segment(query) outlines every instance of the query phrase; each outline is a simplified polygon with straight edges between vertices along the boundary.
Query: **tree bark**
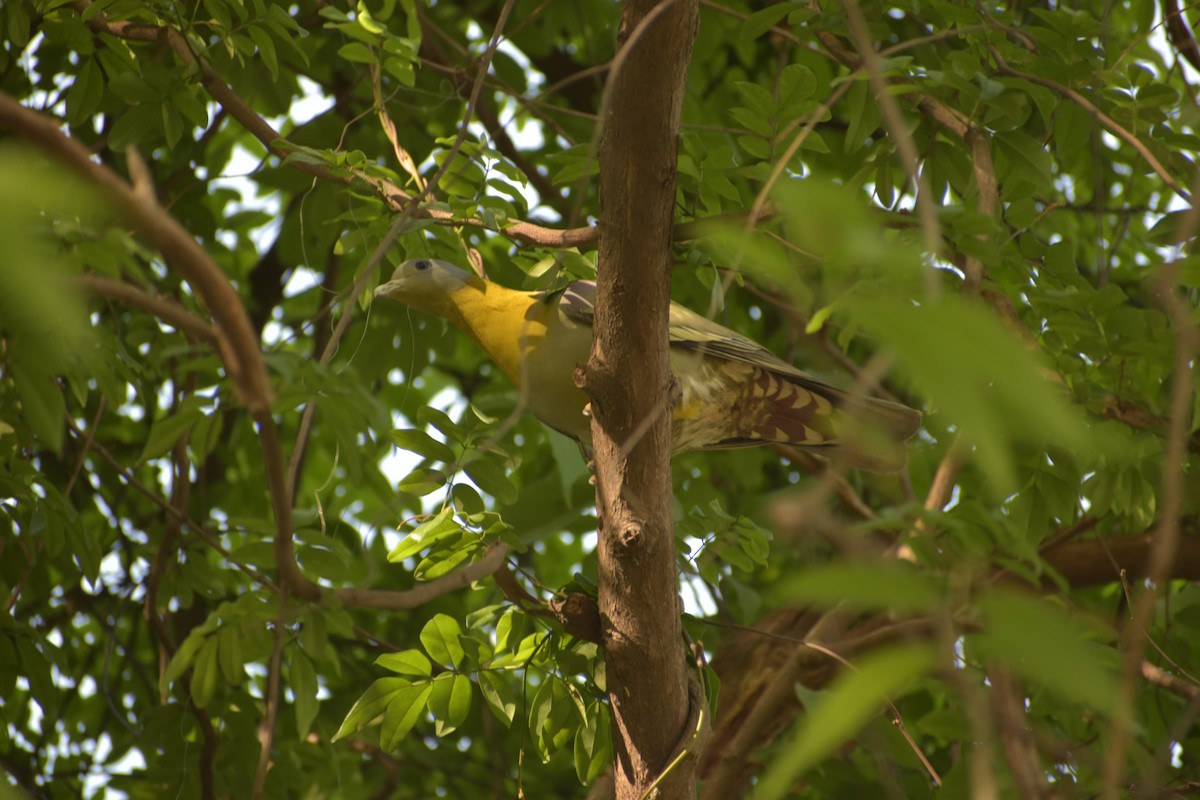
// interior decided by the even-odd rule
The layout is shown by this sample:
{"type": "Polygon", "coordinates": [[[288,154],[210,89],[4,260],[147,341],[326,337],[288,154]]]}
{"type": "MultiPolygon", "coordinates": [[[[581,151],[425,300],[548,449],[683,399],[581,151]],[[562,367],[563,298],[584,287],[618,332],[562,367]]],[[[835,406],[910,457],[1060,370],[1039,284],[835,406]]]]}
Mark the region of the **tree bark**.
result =
{"type": "MultiPolygon", "coordinates": [[[[692,737],[698,711],[689,707],[687,652],[680,623],[673,536],[670,462],[671,379],[667,337],[677,145],[685,75],[698,20],[698,0],[623,0],[617,54],[611,74],[600,145],[601,237],[593,349],[581,382],[591,400],[599,519],[599,598],[616,753],[615,775],[617,800],[641,797],[687,744],[699,749],[692,737]]],[[[658,798],[695,797],[695,753],[674,766],[658,786],[658,798]]]]}

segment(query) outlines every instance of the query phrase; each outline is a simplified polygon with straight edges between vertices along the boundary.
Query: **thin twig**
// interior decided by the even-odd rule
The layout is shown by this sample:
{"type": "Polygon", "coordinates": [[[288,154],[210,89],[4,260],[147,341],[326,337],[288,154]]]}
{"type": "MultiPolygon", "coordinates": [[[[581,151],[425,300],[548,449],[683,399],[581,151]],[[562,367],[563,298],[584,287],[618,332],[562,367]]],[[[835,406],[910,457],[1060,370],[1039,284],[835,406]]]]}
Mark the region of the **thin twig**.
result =
{"type": "Polygon", "coordinates": [[[1024,72],[1010,67],[995,48],[989,46],[989,50],[997,65],[997,71],[1002,74],[1018,78],[1046,87],[1077,104],[1115,135],[1130,145],[1162,180],[1169,187],[1184,200],[1191,202],[1191,194],[1174,178],[1141,140],[1106,114],[1093,103],[1074,89],[1042,76],[1024,72]]]}
{"type": "Polygon", "coordinates": [[[70,477],[67,482],[63,491],[63,496],[69,498],[94,442],[95,433],[101,417],[107,406],[107,395],[100,394],[97,407],[86,436],[82,444],[70,477]]]}
{"type": "Polygon", "coordinates": [[[1143,678],[1152,684],[1157,685],[1179,696],[1192,701],[1200,700],[1200,686],[1193,681],[1189,682],[1167,672],[1149,661],[1143,661],[1140,666],[1140,673],[1143,678]]]}
{"type": "Polygon", "coordinates": [[[265,713],[259,724],[258,735],[260,750],[252,793],[253,800],[261,800],[265,787],[266,775],[270,766],[274,732],[278,711],[281,684],[282,654],[287,618],[287,592],[280,592],[278,596],[278,611],[274,625],[272,650],[269,662],[268,684],[265,696],[266,702],[265,713]]]}
{"type": "MultiPolygon", "coordinates": [[[[1151,635],[1149,631],[1142,629],[1146,641],[1163,660],[1191,681],[1194,686],[1200,687],[1200,682],[1166,652],[1151,635]]],[[[1120,579],[1127,607],[1133,609],[1135,600],[1128,578],[1128,570],[1119,569],[1120,579]]],[[[1107,544],[1102,538],[1099,543],[1107,549],[1107,544]]],[[[1145,675],[1146,669],[1144,665],[1141,672],[1145,675]]]]}

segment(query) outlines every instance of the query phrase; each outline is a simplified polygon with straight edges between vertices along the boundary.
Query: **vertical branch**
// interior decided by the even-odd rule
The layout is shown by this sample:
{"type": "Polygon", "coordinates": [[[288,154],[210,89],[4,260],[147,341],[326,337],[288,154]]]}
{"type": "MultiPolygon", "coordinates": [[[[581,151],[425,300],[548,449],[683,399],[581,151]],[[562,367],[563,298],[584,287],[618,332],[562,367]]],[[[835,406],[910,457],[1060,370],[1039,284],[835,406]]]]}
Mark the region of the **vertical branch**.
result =
{"type": "MultiPolygon", "coordinates": [[[[685,77],[698,19],[697,0],[623,0],[617,55],[610,77],[601,144],[601,243],[593,350],[581,381],[592,402],[598,508],[600,512],[599,598],[617,754],[616,797],[640,798],[661,775],[681,744],[690,740],[688,674],[677,599],[670,474],[670,372],[667,337],[677,145],[685,77]]],[[[657,797],[695,797],[695,758],[676,765],[657,788],[657,797]]]]}

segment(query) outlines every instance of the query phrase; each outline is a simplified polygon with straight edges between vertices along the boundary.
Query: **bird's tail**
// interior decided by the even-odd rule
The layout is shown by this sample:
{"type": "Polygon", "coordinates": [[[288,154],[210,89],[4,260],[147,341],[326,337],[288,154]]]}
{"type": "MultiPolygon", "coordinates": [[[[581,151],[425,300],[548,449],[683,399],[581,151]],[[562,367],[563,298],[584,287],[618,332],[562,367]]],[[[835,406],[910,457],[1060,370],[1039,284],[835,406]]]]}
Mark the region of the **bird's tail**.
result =
{"type": "Polygon", "coordinates": [[[838,410],[830,416],[831,436],[829,444],[836,452],[830,455],[835,459],[842,459],[852,466],[874,472],[897,472],[905,466],[907,455],[905,444],[919,429],[922,419],[921,413],[898,402],[852,394],[818,382],[804,387],[825,397],[838,410]]]}

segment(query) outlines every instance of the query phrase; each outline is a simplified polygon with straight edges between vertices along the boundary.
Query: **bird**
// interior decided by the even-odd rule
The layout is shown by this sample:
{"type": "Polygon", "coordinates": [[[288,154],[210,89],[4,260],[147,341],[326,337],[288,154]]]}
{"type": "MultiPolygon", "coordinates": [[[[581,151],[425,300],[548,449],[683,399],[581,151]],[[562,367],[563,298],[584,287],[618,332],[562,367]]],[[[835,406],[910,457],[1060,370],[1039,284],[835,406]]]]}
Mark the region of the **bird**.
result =
{"type": "MultiPolygon", "coordinates": [[[[670,364],[677,388],[672,416],[672,454],[695,449],[722,449],[783,442],[873,472],[896,472],[906,464],[905,442],[921,427],[921,413],[900,403],[849,393],[807,374],[750,339],[672,301],[669,312],[670,364]]],[[[591,427],[586,393],[575,384],[575,369],[587,361],[591,348],[596,286],[593,281],[576,281],[559,290],[546,292],[512,290],[441,259],[417,258],[404,261],[373,294],[449,320],[483,350],[517,388],[528,410],[547,426],[591,448],[591,427]]]]}

